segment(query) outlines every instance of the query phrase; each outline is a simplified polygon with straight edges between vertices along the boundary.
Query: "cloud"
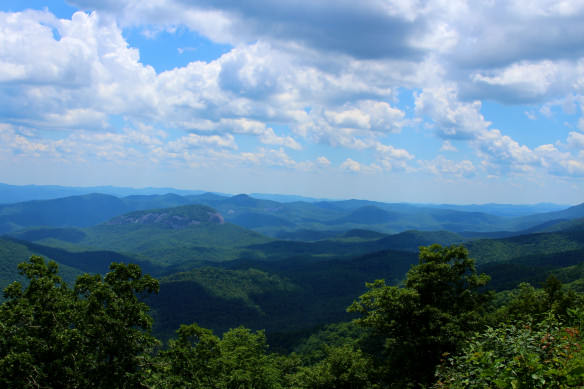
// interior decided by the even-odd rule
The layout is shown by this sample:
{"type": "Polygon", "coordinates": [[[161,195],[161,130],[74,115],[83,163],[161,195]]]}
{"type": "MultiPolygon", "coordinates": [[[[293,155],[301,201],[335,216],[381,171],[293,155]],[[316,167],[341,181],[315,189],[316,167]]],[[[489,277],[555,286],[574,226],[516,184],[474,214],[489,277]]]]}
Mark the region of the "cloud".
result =
{"type": "Polygon", "coordinates": [[[369,165],[362,164],[348,157],[344,162],[341,163],[340,168],[343,171],[351,173],[364,173],[368,174],[378,172],[382,169],[379,166],[373,163],[369,165]]]}
{"type": "MultiPolygon", "coordinates": [[[[122,26],[185,26],[217,42],[227,42],[236,47],[244,47],[252,42],[262,42],[282,51],[304,58],[305,62],[329,70],[343,62],[352,61],[379,63],[394,61],[391,66],[415,68],[428,61],[438,63],[449,80],[460,83],[460,94],[468,99],[493,98],[504,102],[536,101],[554,93],[561,93],[572,88],[581,66],[578,62],[584,54],[584,44],[580,38],[584,33],[584,8],[577,2],[531,1],[527,4],[520,0],[482,2],[452,1],[421,2],[416,0],[383,2],[375,0],[357,2],[324,0],[316,3],[307,0],[297,1],[216,2],[210,1],[160,0],[154,3],[131,0],[115,4],[93,0],[74,0],[73,4],[90,11],[95,9],[115,20],[122,26]],[[322,60],[322,51],[335,54],[326,56],[337,60],[322,60]]],[[[246,91],[245,84],[236,84],[241,63],[225,63],[224,80],[228,86],[244,86],[237,91],[246,91]]],[[[262,80],[271,80],[268,66],[258,70],[262,80]]],[[[412,81],[419,87],[425,86],[423,78],[406,80],[402,77],[399,82],[412,81]]],[[[269,82],[255,85],[253,90],[273,87],[269,82]]],[[[249,81],[261,79],[253,76],[249,81]]]]}
{"type": "Polygon", "coordinates": [[[443,85],[423,89],[421,93],[417,94],[415,98],[415,109],[418,114],[427,116],[432,122],[437,135],[446,140],[454,139],[467,140],[476,138],[478,133],[479,134],[489,128],[490,122],[486,121],[480,112],[481,104],[478,100],[470,103],[459,101],[457,88],[451,85],[443,85]]]}
{"type": "Polygon", "coordinates": [[[508,136],[504,135],[498,130],[494,130],[484,131],[478,136],[476,144],[479,150],[480,155],[485,159],[498,166],[507,168],[518,171],[528,171],[530,166],[538,163],[538,159],[531,149],[524,145],[520,145],[519,143],[508,136]]]}
{"type": "Polygon", "coordinates": [[[340,166],[341,169],[346,171],[353,172],[359,172],[363,169],[362,168],[360,163],[351,159],[352,158],[347,158],[340,166]]]}
{"type": "Polygon", "coordinates": [[[477,169],[470,160],[455,161],[449,160],[440,155],[433,160],[425,161],[419,161],[423,171],[427,171],[433,174],[443,176],[470,177],[474,176],[477,169]]]}
{"type": "Polygon", "coordinates": [[[315,164],[311,161],[304,161],[298,162],[288,155],[283,148],[275,149],[269,149],[261,148],[256,152],[244,152],[239,155],[232,156],[234,159],[246,164],[250,164],[255,166],[274,167],[308,171],[313,170],[315,164]]]}
{"type": "MultiPolygon", "coordinates": [[[[414,171],[418,163],[441,174],[460,176],[486,171],[490,174],[532,174],[535,170],[558,176],[577,176],[581,173],[583,139],[580,132],[570,132],[564,143],[557,139],[546,140],[550,145],[531,146],[520,133],[511,137],[504,127],[493,128],[482,108],[484,99],[507,104],[531,104],[526,112],[550,115],[571,101],[573,114],[582,114],[584,82],[583,6],[578,2],[530,1],[450,2],[390,1],[258,1],[254,2],[159,0],[155,2],[77,0],[70,2],[87,11],[60,20],[46,10],[0,14],[0,116],[5,123],[2,150],[8,155],[81,159],[128,160],[187,161],[193,165],[245,163],[307,171],[332,164],[322,152],[328,146],[343,149],[345,160],[340,164],[344,171],[414,171]],[[160,73],[142,62],[139,50],[130,46],[122,34],[128,25],[152,32],[178,30],[184,26],[217,42],[230,43],[234,48],[211,62],[198,61],[160,73]],[[436,156],[440,144],[427,139],[435,135],[441,142],[441,151],[455,151],[454,139],[463,160],[456,162],[436,156]],[[358,163],[355,150],[371,154],[372,165],[358,163]],[[306,161],[296,161],[286,153],[303,151],[306,161]],[[240,152],[236,141],[252,139],[251,145],[240,152]],[[410,142],[415,136],[422,146],[415,156],[410,142]],[[120,120],[128,124],[125,128],[113,123],[120,120]]],[[[584,130],[582,117],[578,128],[584,130]]]]}
{"type": "Polygon", "coordinates": [[[153,68],[138,63],[139,55],[136,49],[129,48],[117,26],[111,23],[104,24],[97,14],[75,13],[71,20],[61,20],[46,12],[27,11],[20,13],[0,13],[0,22],[4,30],[0,37],[0,57],[2,61],[0,68],[0,100],[4,102],[0,112],[2,117],[11,119],[15,122],[28,123],[35,126],[52,128],[69,127],[103,128],[105,124],[105,115],[155,112],[157,94],[152,91],[156,76],[153,68]],[[53,32],[58,30],[58,40],[53,32]]]}
{"type": "Polygon", "coordinates": [[[317,158],[317,162],[320,166],[327,167],[331,165],[331,163],[329,159],[324,156],[321,156],[317,158]]]}
{"type": "Polygon", "coordinates": [[[95,9],[112,14],[123,24],[139,24],[145,20],[154,25],[162,23],[171,24],[182,24],[197,30],[214,40],[238,45],[259,40],[269,40],[276,43],[308,46],[317,50],[345,54],[358,58],[403,57],[419,57],[424,52],[412,42],[429,33],[427,24],[418,18],[423,11],[415,1],[399,2],[381,2],[373,1],[360,3],[325,0],[316,3],[308,0],[275,2],[266,0],[257,1],[252,3],[232,1],[218,3],[206,0],[195,3],[179,0],[161,0],[154,4],[131,0],[122,4],[112,4],[88,0],[74,0],[73,4],[88,10],[95,9]]]}
{"type": "Polygon", "coordinates": [[[337,127],[350,128],[358,130],[370,130],[382,132],[400,132],[403,124],[405,113],[397,108],[391,107],[388,103],[384,102],[367,100],[357,102],[354,106],[348,105],[337,111],[329,110],[324,111],[324,116],[329,123],[337,127]]]}
{"type": "Polygon", "coordinates": [[[442,147],[441,145],[440,151],[449,151],[454,152],[458,151],[456,147],[452,145],[452,143],[448,140],[446,140],[442,142],[442,147]]]}
{"type": "Polygon", "coordinates": [[[584,177],[584,153],[579,154],[578,158],[574,158],[570,153],[560,151],[555,146],[547,144],[549,145],[542,145],[535,149],[535,153],[541,158],[541,162],[544,167],[554,175],[561,176],[584,177]]]}
{"type": "Polygon", "coordinates": [[[253,135],[257,136],[261,143],[269,145],[275,145],[284,146],[299,151],[302,147],[295,139],[289,136],[278,136],[273,129],[269,127],[264,123],[256,120],[252,120],[244,118],[237,119],[221,119],[216,122],[208,120],[203,120],[196,122],[189,123],[188,128],[193,131],[210,132],[208,131],[221,132],[232,132],[236,134],[240,134],[253,135]]]}
{"type": "Polygon", "coordinates": [[[561,61],[555,62],[548,60],[536,62],[521,61],[502,68],[493,69],[486,72],[478,72],[471,75],[472,84],[465,92],[467,96],[472,95],[482,98],[488,98],[492,97],[507,103],[530,103],[537,102],[563,95],[571,89],[573,81],[577,76],[576,70],[572,63],[561,61]]]}
{"type": "Polygon", "coordinates": [[[570,132],[567,139],[567,143],[570,147],[582,150],[584,150],[584,134],[579,132],[570,132]]]}
{"type": "Polygon", "coordinates": [[[537,118],[535,114],[535,113],[529,111],[525,111],[524,113],[528,119],[532,120],[536,120],[537,118]]]}
{"type": "Polygon", "coordinates": [[[379,138],[389,133],[399,133],[406,122],[404,112],[384,102],[368,100],[360,100],[350,104],[346,104],[335,109],[324,109],[324,107],[313,107],[309,114],[302,119],[293,129],[297,134],[310,139],[314,142],[355,149],[375,148],[379,138]]]}
{"type": "Polygon", "coordinates": [[[227,134],[224,136],[213,135],[209,136],[204,136],[191,133],[187,135],[169,143],[167,148],[173,152],[182,152],[193,148],[210,147],[217,146],[215,147],[237,149],[237,145],[234,138],[231,134],[227,134]]]}

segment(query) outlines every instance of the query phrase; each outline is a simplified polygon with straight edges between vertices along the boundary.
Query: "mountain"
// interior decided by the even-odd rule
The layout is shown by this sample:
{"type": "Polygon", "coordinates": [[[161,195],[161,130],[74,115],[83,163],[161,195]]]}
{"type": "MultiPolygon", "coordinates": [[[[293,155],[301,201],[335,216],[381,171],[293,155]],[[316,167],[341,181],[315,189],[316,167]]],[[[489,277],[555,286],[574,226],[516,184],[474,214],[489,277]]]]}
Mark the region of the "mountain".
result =
{"type": "Polygon", "coordinates": [[[344,233],[340,238],[347,239],[351,239],[372,240],[376,240],[381,239],[387,236],[387,234],[380,233],[375,231],[360,229],[353,229],[344,233]]]}
{"type": "Polygon", "coordinates": [[[164,193],[166,194],[148,195],[133,195],[120,198],[126,206],[127,211],[134,210],[141,210],[161,208],[167,208],[197,203],[188,196],[182,196],[172,193],[164,193]]]}
{"type": "Polygon", "coordinates": [[[566,228],[551,232],[526,234],[500,239],[481,239],[466,243],[472,257],[476,259],[479,270],[491,276],[490,287],[499,290],[515,288],[520,282],[528,282],[536,286],[541,285],[550,274],[563,274],[562,279],[567,282],[575,281],[574,277],[567,277],[567,269],[584,263],[584,221],[564,224],[566,228]]]}
{"type": "MultiPolygon", "coordinates": [[[[270,333],[292,331],[307,331],[317,326],[351,318],[344,310],[365,288],[365,283],[384,277],[389,284],[399,284],[412,264],[418,263],[418,246],[440,243],[446,245],[464,243],[476,260],[480,270],[492,276],[491,287],[497,290],[511,289],[524,280],[538,285],[550,274],[557,274],[577,286],[584,256],[584,218],[549,224],[553,231],[523,234],[500,239],[469,239],[451,231],[426,231],[412,230],[391,234],[359,228],[347,230],[323,230],[323,239],[310,242],[272,239],[229,222],[223,211],[208,205],[185,204],[174,207],[136,210],[117,215],[100,224],[87,227],[52,227],[30,228],[11,233],[12,239],[0,239],[0,281],[17,278],[16,265],[34,253],[56,260],[68,273],[68,280],[81,272],[104,273],[111,261],[139,263],[144,271],[160,278],[160,295],[148,298],[154,310],[157,334],[167,337],[182,323],[196,322],[219,331],[240,325],[257,329],[264,328],[270,333]]],[[[259,223],[289,221],[288,214],[295,222],[325,228],[328,224],[302,219],[318,208],[326,221],[334,220],[333,215],[343,215],[361,223],[383,221],[389,214],[402,222],[410,215],[419,215],[409,223],[466,225],[474,220],[491,223],[502,218],[477,212],[392,205],[363,205],[363,201],[350,201],[354,208],[334,203],[280,203],[239,195],[234,198],[210,194],[197,195],[230,211],[233,219],[245,215],[259,223]]],[[[169,195],[117,198],[126,207],[142,207],[154,204],[193,201],[192,197],[169,195]]],[[[305,234],[318,234],[318,230],[304,230],[305,234]]]]}
{"type": "Polygon", "coordinates": [[[584,228],[575,228],[545,233],[537,233],[521,235],[500,239],[483,239],[471,241],[466,244],[472,256],[476,259],[478,264],[483,264],[487,263],[509,261],[519,257],[538,255],[560,254],[568,251],[584,249],[584,228]]]}
{"type": "Polygon", "coordinates": [[[513,224],[516,230],[527,229],[531,227],[555,220],[559,221],[570,220],[581,218],[584,218],[584,203],[577,205],[558,211],[542,213],[517,218],[513,220],[513,224]]]}
{"type": "Polygon", "coordinates": [[[343,224],[348,223],[365,225],[378,224],[384,224],[390,222],[390,220],[396,218],[396,214],[389,212],[375,206],[370,205],[356,209],[346,216],[329,222],[329,224],[343,224]]]}
{"type": "Polygon", "coordinates": [[[130,225],[153,226],[165,228],[177,229],[186,228],[190,226],[205,224],[224,224],[223,216],[213,209],[209,207],[200,205],[188,205],[186,206],[142,211],[138,211],[122,215],[114,218],[103,224],[106,225],[130,225]]]}
{"type": "Polygon", "coordinates": [[[427,246],[436,243],[445,246],[464,243],[465,239],[459,235],[455,233],[447,231],[413,231],[407,231],[397,234],[387,236],[377,241],[378,244],[393,250],[413,252],[417,253],[420,246],[427,246]]]}
{"type": "MultiPolygon", "coordinates": [[[[273,194],[255,193],[251,193],[250,196],[258,199],[262,199],[275,201],[283,203],[298,202],[305,202],[312,203],[322,201],[324,199],[320,199],[309,197],[297,195],[273,194]]],[[[325,201],[331,201],[330,199],[325,201]]]]}
{"type": "Polygon", "coordinates": [[[309,242],[327,239],[339,236],[339,231],[333,230],[321,230],[301,229],[297,229],[292,231],[288,231],[284,230],[276,232],[274,237],[278,239],[286,240],[305,241],[309,242]]]}
{"type": "Polygon", "coordinates": [[[0,234],[35,226],[58,227],[86,227],[105,222],[112,218],[132,211],[159,208],[174,207],[193,203],[193,199],[174,194],[154,195],[139,195],[120,198],[114,196],[102,194],[88,194],[49,200],[37,200],[5,205],[0,205],[0,234]]]}
{"type": "Polygon", "coordinates": [[[74,196],[51,200],[38,200],[0,206],[0,234],[32,226],[51,226],[55,227],[70,226],[90,226],[107,220],[126,211],[127,207],[121,199],[110,195],[98,194],[86,194],[88,195],[74,196]]]}
{"type": "MultiPolygon", "coordinates": [[[[67,283],[71,285],[77,277],[83,273],[82,270],[58,261],[58,259],[43,253],[33,247],[29,247],[25,244],[8,239],[0,238],[0,290],[4,289],[11,283],[15,281],[24,281],[24,277],[20,275],[17,268],[18,264],[27,260],[33,255],[41,255],[57,261],[59,265],[59,274],[67,283]]],[[[0,302],[3,300],[3,296],[0,292],[0,302]]]]}
{"type": "Polygon", "coordinates": [[[445,204],[419,204],[425,207],[455,210],[465,212],[476,212],[489,214],[497,216],[506,217],[510,218],[515,217],[525,216],[538,213],[542,213],[560,211],[569,207],[570,206],[551,203],[525,204],[507,204],[489,203],[487,204],[471,204],[467,205],[445,204]]]}
{"type": "Polygon", "coordinates": [[[296,225],[285,218],[263,213],[255,212],[243,212],[229,218],[230,222],[243,227],[251,229],[265,227],[271,227],[284,228],[295,227],[296,225]]]}
{"type": "Polygon", "coordinates": [[[270,261],[239,260],[218,264],[212,268],[204,267],[171,275],[161,279],[159,295],[150,297],[148,302],[153,307],[157,333],[168,336],[182,323],[197,322],[218,332],[241,325],[255,329],[267,329],[268,337],[275,332],[308,330],[327,323],[350,319],[352,315],[346,314],[346,308],[354,298],[365,291],[365,283],[381,277],[392,283],[398,283],[412,264],[417,263],[417,255],[413,253],[383,251],[344,259],[334,259],[323,261],[313,261],[309,259],[270,261]]]}
{"type": "Polygon", "coordinates": [[[180,195],[190,195],[203,193],[203,191],[191,190],[183,190],[172,188],[137,188],[106,186],[80,187],[75,187],[51,185],[12,185],[0,183],[0,204],[16,203],[33,200],[46,200],[83,195],[94,193],[107,194],[118,197],[134,195],[159,195],[168,193],[172,193],[180,195]]]}
{"type": "Polygon", "coordinates": [[[167,265],[175,265],[185,262],[205,260],[210,261],[223,261],[237,258],[248,245],[270,242],[270,239],[254,232],[224,221],[222,215],[212,208],[201,205],[188,205],[171,208],[137,211],[115,217],[104,223],[87,228],[67,229],[53,228],[30,229],[12,233],[11,236],[18,239],[29,239],[36,243],[74,251],[99,250],[107,250],[144,257],[156,263],[167,265]]]}
{"type": "MultiPolygon", "coordinates": [[[[553,223],[584,216],[584,205],[569,208],[564,210],[514,218],[500,216],[500,214],[518,214],[537,209],[553,209],[555,205],[523,206],[504,205],[460,206],[433,206],[399,203],[386,203],[362,200],[327,201],[307,202],[303,201],[283,202],[255,198],[245,194],[228,196],[212,193],[181,195],[173,193],[151,195],[134,195],[119,197],[103,194],[88,194],[49,200],[37,200],[4,205],[0,205],[0,234],[35,226],[54,227],[86,227],[104,222],[114,217],[134,211],[200,204],[214,208],[223,216],[224,220],[272,237],[294,238],[295,231],[324,231],[321,237],[341,234],[352,229],[374,230],[381,233],[395,233],[410,230],[447,230],[463,234],[470,237],[478,237],[477,233],[498,233],[490,236],[508,236],[518,231],[536,227],[543,228],[545,223],[553,223]],[[471,210],[490,210],[498,214],[493,214],[471,210]]],[[[319,238],[307,238],[314,241],[319,238]]]]}

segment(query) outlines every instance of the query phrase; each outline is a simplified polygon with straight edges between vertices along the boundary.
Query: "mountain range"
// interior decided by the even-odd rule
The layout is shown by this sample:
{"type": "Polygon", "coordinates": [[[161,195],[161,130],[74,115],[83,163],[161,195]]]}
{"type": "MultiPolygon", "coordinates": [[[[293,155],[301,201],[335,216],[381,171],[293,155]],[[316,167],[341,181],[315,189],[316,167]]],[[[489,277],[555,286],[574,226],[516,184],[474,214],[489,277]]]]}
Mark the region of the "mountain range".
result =
{"type": "Polygon", "coordinates": [[[349,319],[345,309],[365,288],[365,283],[382,278],[393,284],[399,284],[410,267],[417,262],[418,247],[437,243],[445,245],[462,244],[467,247],[480,270],[492,276],[491,289],[500,290],[515,288],[519,282],[542,283],[550,273],[577,289],[584,289],[584,204],[568,207],[545,204],[531,206],[493,205],[467,206],[396,204],[359,200],[327,201],[277,201],[245,195],[228,196],[211,193],[179,194],[142,194],[117,197],[110,194],[93,193],[46,200],[29,200],[0,206],[0,286],[4,287],[14,280],[21,280],[15,266],[33,254],[56,260],[68,284],[84,272],[105,274],[111,262],[136,262],[146,272],[160,279],[160,293],[147,301],[154,309],[157,335],[168,338],[181,323],[196,322],[219,331],[240,325],[265,329],[276,339],[280,334],[307,331],[324,324],[349,319]]]}

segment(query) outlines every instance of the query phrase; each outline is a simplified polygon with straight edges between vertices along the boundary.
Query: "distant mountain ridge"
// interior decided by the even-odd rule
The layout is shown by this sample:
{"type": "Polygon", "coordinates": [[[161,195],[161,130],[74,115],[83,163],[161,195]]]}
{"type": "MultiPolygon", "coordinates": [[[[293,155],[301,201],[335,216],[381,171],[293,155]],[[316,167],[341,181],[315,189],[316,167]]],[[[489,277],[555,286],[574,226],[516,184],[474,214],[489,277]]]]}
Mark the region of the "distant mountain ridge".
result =
{"type": "Polygon", "coordinates": [[[192,223],[206,221],[207,214],[201,219],[183,220],[184,215],[165,216],[164,211],[156,216],[141,215],[139,219],[111,219],[133,212],[195,205],[211,207],[217,215],[216,220],[232,223],[271,237],[300,237],[304,240],[316,240],[337,235],[353,229],[365,229],[390,234],[411,230],[436,231],[446,230],[469,236],[501,237],[515,235],[521,231],[539,231],[555,224],[584,216],[584,204],[553,211],[515,217],[505,217],[500,214],[523,214],[528,210],[555,209],[560,206],[547,204],[523,206],[489,204],[483,205],[431,205],[354,200],[305,202],[301,201],[285,202],[257,198],[244,194],[225,196],[214,193],[181,194],[171,193],[150,195],[138,194],[122,197],[98,193],[73,196],[49,200],[38,200],[0,205],[0,235],[33,227],[87,227],[106,222],[122,224],[135,223],[165,224],[169,227],[176,228],[192,223]],[[310,237],[310,231],[314,231],[314,238],[310,237]],[[485,213],[491,209],[496,213],[485,213]]]}
{"type": "Polygon", "coordinates": [[[112,186],[97,186],[83,187],[50,185],[11,185],[0,182],[0,204],[7,204],[35,200],[48,200],[66,197],[84,195],[94,193],[108,194],[113,196],[120,197],[135,195],[160,195],[169,193],[173,193],[179,195],[186,195],[201,194],[206,192],[199,190],[184,190],[173,188],[155,188],[151,187],[141,188],[120,187],[112,186]]]}

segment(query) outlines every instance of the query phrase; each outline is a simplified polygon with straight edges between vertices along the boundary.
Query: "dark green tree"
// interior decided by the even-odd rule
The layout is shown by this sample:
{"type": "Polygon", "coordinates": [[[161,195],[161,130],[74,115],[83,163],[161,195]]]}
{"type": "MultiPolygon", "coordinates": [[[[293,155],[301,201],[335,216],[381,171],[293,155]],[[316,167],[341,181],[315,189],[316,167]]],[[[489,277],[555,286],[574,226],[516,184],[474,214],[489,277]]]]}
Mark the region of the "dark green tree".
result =
{"type": "Polygon", "coordinates": [[[103,278],[99,275],[84,275],[78,278],[74,287],[75,303],[75,325],[80,330],[85,363],[83,370],[90,383],[88,387],[105,388],[137,387],[144,379],[144,369],[147,357],[159,341],[151,335],[152,319],[147,305],[139,300],[139,296],[149,293],[159,292],[159,282],[148,275],[143,275],[138,265],[111,263],[109,272],[103,278]]]}
{"type": "Polygon", "coordinates": [[[73,295],[57,274],[58,269],[55,262],[46,263],[42,258],[33,256],[28,263],[21,263],[18,267],[19,272],[28,279],[28,285],[24,290],[20,282],[14,282],[4,290],[5,303],[0,306],[0,387],[12,388],[61,387],[65,388],[76,387],[80,385],[78,360],[82,358],[81,349],[81,332],[72,322],[75,307],[73,295]]]}
{"type": "Polygon", "coordinates": [[[267,352],[267,345],[264,331],[253,332],[248,329],[241,327],[227,331],[221,339],[214,335],[210,330],[202,328],[195,324],[181,326],[177,333],[177,339],[170,340],[168,349],[161,352],[156,364],[157,370],[151,381],[153,387],[162,388],[238,389],[277,389],[282,387],[283,377],[281,368],[285,363],[267,352]]]}
{"type": "Polygon", "coordinates": [[[439,244],[420,248],[419,263],[408,272],[404,287],[387,286],[382,279],[367,284],[368,291],[349,307],[348,311],[359,313],[361,317],[356,319],[357,323],[372,330],[370,339],[372,344],[377,344],[378,348],[370,351],[376,356],[378,378],[388,386],[403,387],[430,384],[434,378],[434,370],[443,356],[457,351],[468,336],[479,328],[483,322],[482,315],[492,297],[491,293],[481,290],[489,281],[489,276],[477,274],[473,260],[469,258],[467,250],[461,246],[442,247],[439,244]]]}
{"type": "Polygon", "coordinates": [[[83,275],[77,281],[74,289],[68,288],[57,274],[58,268],[55,262],[45,262],[41,257],[32,256],[30,262],[19,264],[19,271],[29,280],[26,288],[16,281],[5,289],[4,295],[7,301],[0,306],[0,387],[17,388],[137,388],[144,380],[146,358],[157,341],[150,334],[151,320],[148,314],[148,307],[139,301],[137,294],[158,291],[158,282],[150,277],[142,275],[139,267],[134,265],[112,264],[106,277],[83,275]]]}
{"type": "Polygon", "coordinates": [[[228,331],[224,334],[220,344],[221,353],[220,362],[222,373],[219,383],[218,388],[225,389],[277,389],[281,387],[281,376],[274,357],[268,353],[268,347],[264,331],[253,332],[247,328],[239,327],[228,331]]]}
{"type": "Polygon", "coordinates": [[[221,374],[221,370],[217,360],[221,357],[220,339],[209,330],[194,324],[190,325],[181,325],[177,333],[177,338],[169,341],[168,348],[161,352],[157,361],[156,373],[152,381],[155,387],[174,388],[178,389],[195,387],[202,389],[208,389],[215,388],[215,383],[221,374]]]}
{"type": "Polygon", "coordinates": [[[373,366],[370,357],[368,356],[359,349],[347,344],[347,345],[332,347],[325,347],[326,356],[320,361],[311,366],[301,367],[297,373],[292,376],[292,387],[296,388],[317,389],[369,389],[375,387],[371,381],[370,373],[373,366]]]}
{"type": "Polygon", "coordinates": [[[518,288],[510,292],[502,305],[493,315],[492,321],[495,326],[498,323],[513,323],[519,321],[537,323],[547,318],[550,314],[557,317],[562,323],[569,319],[569,311],[575,309],[580,309],[584,306],[584,301],[581,295],[572,290],[566,289],[557,278],[552,275],[548,278],[541,289],[536,289],[528,283],[523,283],[519,284],[518,288]]]}

